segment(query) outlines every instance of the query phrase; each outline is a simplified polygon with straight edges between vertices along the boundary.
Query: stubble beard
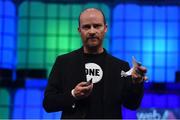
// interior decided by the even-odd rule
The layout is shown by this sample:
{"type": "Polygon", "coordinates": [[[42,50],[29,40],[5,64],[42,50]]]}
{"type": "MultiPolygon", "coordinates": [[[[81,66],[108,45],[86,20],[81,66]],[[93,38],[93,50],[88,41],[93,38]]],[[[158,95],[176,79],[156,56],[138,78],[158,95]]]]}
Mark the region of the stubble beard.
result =
{"type": "MultiPolygon", "coordinates": [[[[98,53],[99,50],[102,46],[102,41],[101,39],[100,43],[96,44],[97,45],[92,45],[86,44],[86,46],[85,46],[89,54],[90,53],[98,53]]],[[[88,42],[88,41],[87,40],[87,42],[88,42]]]]}

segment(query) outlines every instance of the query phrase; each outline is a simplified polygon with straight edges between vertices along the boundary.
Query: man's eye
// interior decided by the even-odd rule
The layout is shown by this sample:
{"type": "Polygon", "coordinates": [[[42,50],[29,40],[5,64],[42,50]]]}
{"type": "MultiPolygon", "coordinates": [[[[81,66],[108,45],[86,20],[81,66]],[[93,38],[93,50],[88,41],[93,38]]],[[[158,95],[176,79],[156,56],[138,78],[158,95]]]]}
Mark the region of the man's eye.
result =
{"type": "Polygon", "coordinates": [[[91,27],[89,25],[85,25],[81,27],[84,29],[89,29],[91,27]]]}
{"type": "Polygon", "coordinates": [[[103,25],[96,24],[98,25],[94,25],[94,28],[99,28],[103,25]]]}

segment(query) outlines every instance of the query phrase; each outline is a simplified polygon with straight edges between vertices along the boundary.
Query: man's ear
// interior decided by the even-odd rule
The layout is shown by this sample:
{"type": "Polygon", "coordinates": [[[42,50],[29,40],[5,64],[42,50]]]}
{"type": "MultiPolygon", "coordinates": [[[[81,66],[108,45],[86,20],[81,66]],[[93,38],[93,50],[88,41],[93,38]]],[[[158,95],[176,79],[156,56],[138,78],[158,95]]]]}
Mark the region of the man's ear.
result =
{"type": "Polygon", "coordinates": [[[78,29],[79,34],[81,31],[79,26],[78,29]]]}

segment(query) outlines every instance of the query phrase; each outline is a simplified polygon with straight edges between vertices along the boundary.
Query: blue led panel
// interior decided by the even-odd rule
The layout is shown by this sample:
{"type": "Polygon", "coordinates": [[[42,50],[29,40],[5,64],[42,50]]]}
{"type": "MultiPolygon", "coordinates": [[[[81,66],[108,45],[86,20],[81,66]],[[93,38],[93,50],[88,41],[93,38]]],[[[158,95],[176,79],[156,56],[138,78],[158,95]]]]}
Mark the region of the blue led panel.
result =
{"type": "MultiPolygon", "coordinates": [[[[143,38],[143,40],[150,39],[151,39],[152,42],[152,37],[154,34],[154,26],[153,28],[154,25],[152,20],[145,20],[147,19],[143,20],[144,21],[140,24],[143,26],[141,26],[143,30],[141,31],[142,33],[141,34],[143,35],[141,35],[143,38]]],[[[147,43],[147,45],[148,45],[148,44],[147,43]]]]}
{"type": "Polygon", "coordinates": [[[59,119],[61,116],[61,112],[50,113],[46,113],[43,108],[42,105],[44,90],[36,89],[30,89],[26,88],[28,89],[19,89],[17,90],[15,95],[14,102],[12,118],[15,119],[59,119]]]}
{"type": "Polygon", "coordinates": [[[153,101],[153,94],[145,94],[143,97],[143,99],[141,105],[142,106],[144,107],[142,108],[148,108],[152,107],[153,101]]]}
{"type": "Polygon", "coordinates": [[[119,27],[113,26],[112,26],[111,30],[112,28],[112,36],[115,37],[124,36],[125,34],[125,30],[121,29],[125,27],[125,24],[121,23],[123,22],[118,22],[118,19],[116,23],[116,25],[119,27]]]}
{"type": "Polygon", "coordinates": [[[179,55],[180,51],[179,46],[180,45],[178,40],[179,38],[179,13],[178,15],[179,8],[175,6],[143,6],[132,4],[120,4],[115,7],[113,11],[112,34],[112,42],[111,51],[114,56],[118,57],[127,61],[131,64],[132,60],[131,57],[134,56],[140,61],[142,62],[142,64],[148,68],[148,75],[150,82],[175,82],[175,73],[180,67],[178,61],[180,61],[179,55]],[[133,15],[132,13],[133,10],[133,15]]]}
{"type": "Polygon", "coordinates": [[[41,108],[42,102],[41,97],[42,99],[41,94],[41,92],[40,91],[36,89],[31,89],[33,90],[28,90],[24,91],[26,92],[26,97],[25,95],[26,99],[25,104],[26,105],[25,112],[25,118],[36,119],[34,118],[39,118],[41,113],[41,108]]]}
{"type": "Polygon", "coordinates": [[[118,38],[114,40],[113,39],[111,46],[113,51],[123,51],[123,42],[121,40],[123,39],[118,38]]]}
{"type": "Polygon", "coordinates": [[[172,94],[168,95],[167,102],[168,100],[167,104],[168,102],[168,106],[166,107],[170,108],[173,108],[180,107],[180,101],[179,103],[180,99],[180,96],[174,95],[173,94],[171,95],[172,94]],[[173,100],[173,105],[172,103],[173,100]]]}
{"type": "Polygon", "coordinates": [[[145,94],[142,101],[140,108],[137,109],[137,111],[132,111],[127,109],[123,107],[122,111],[123,115],[123,119],[135,119],[139,118],[144,119],[147,117],[147,119],[149,119],[153,118],[153,117],[157,119],[157,118],[170,119],[174,118],[179,118],[180,113],[179,108],[180,110],[180,98],[179,94],[171,94],[163,93],[159,94],[151,93],[145,93],[145,94]],[[154,112],[148,112],[153,109],[154,109],[154,112]],[[164,116],[159,117],[162,113],[164,116]],[[168,115],[166,114],[163,113],[168,113],[168,115]],[[159,110],[161,111],[159,114],[159,110]],[[140,114],[141,112],[141,116],[140,114]],[[158,117],[157,115],[158,113],[158,117]]]}
{"type": "Polygon", "coordinates": [[[122,107],[122,113],[123,119],[135,119],[136,117],[136,111],[135,111],[128,109],[124,108],[126,107],[122,107]]]}
{"type": "Polygon", "coordinates": [[[142,51],[152,53],[152,52],[154,41],[151,40],[153,39],[148,38],[146,40],[145,38],[142,42],[142,51]]]}
{"type": "Polygon", "coordinates": [[[166,108],[167,106],[167,99],[165,99],[169,96],[163,95],[153,95],[153,104],[155,105],[152,105],[157,107],[155,108],[166,108]],[[156,101],[156,102],[155,103],[155,101],[156,101]]]}
{"type": "MultiPolygon", "coordinates": [[[[156,68],[161,67],[164,69],[165,65],[165,54],[164,53],[160,53],[156,52],[154,56],[154,61],[155,59],[154,64],[156,67],[156,68]]],[[[158,72],[157,74],[159,74],[158,72]]]]}
{"type": "Polygon", "coordinates": [[[47,85],[48,80],[46,79],[39,79],[27,78],[26,81],[25,86],[28,88],[45,88],[47,85]]]}
{"type": "MultiPolygon", "coordinates": [[[[136,38],[134,37],[140,37],[141,33],[141,26],[140,28],[141,24],[140,21],[135,21],[137,22],[132,21],[128,21],[128,19],[125,23],[126,30],[125,28],[124,32],[125,30],[125,36],[131,37],[134,38],[132,37],[136,38]]],[[[124,29],[120,28],[118,29],[122,29],[122,30],[124,29]]]]}
{"type": "Polygon", "coordinates": [[[166,43],[165,38],[163,39],[155,39],[154,42],[155,46],[154,44],[154,49],[156,53],[161,52],[165,52],[166,49],[165,46],[166,43]]]}
{"type": "Polygon", "coordinates": [[[153,54],[151,53],[145,53],[147,54],[143,54],[142,59],[142,63],[148,66],[152,66],[153,62],[153,54]]]}
{"type": "Polygon", "coordinates": [[[16,10],[15,9],[15,5],[9,0],[3,0],[5,1],[0,1],[0,52],[0,67],[5,68],[14,68],[15,66],[16,59],[15,55],[16,41],[16,18],[15,14],[16,10]]]}
{"type": "Polygon", "coordinates": [[[13,108],[14,108],[12,115],[12,118],[16,119],[19,118],[20,119],[21,118],[25,118],[24,113],[26,104],[25,101],[26,97],[25,96],[25,90],[21,89],[19,89],[18,91],[17,89],[14,99],[14,104],[13,108]]]}
{"type": "Polygon", "coordinates": [[[132,38],[127,38],[125,41],[125,51],[130,52],[140,52],[141,47],[141,43],[140,39],[132,38]]]}

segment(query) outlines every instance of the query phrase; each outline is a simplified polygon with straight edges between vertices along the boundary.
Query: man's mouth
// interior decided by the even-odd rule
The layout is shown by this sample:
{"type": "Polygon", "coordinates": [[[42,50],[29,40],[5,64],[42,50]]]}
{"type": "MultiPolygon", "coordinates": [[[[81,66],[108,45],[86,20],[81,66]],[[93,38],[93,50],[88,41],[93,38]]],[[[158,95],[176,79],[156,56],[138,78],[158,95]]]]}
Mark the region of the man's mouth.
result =
{"type": "Polygon", "coordinates": [[[91,40],[100,39],[98,37],[88,37],[87,40],[91,40]]]}

